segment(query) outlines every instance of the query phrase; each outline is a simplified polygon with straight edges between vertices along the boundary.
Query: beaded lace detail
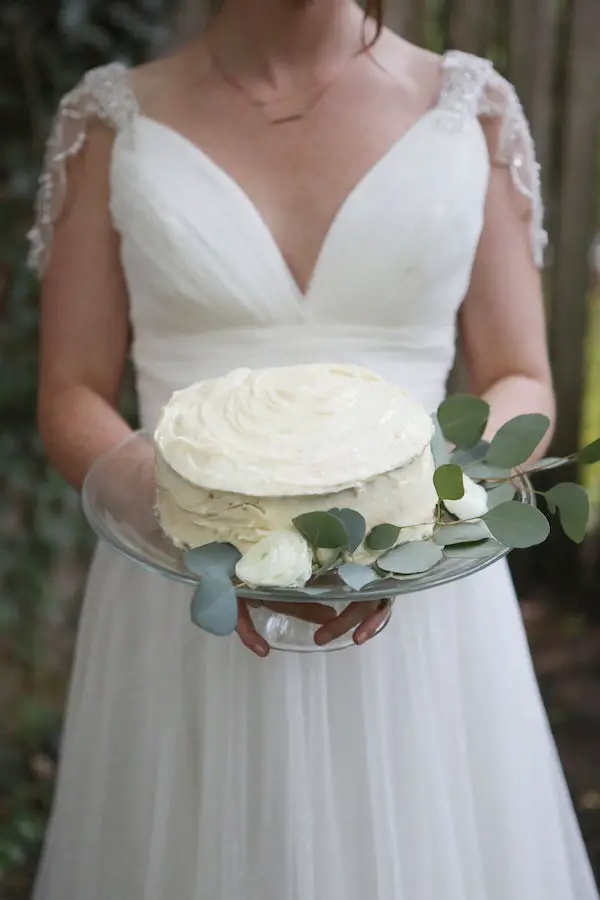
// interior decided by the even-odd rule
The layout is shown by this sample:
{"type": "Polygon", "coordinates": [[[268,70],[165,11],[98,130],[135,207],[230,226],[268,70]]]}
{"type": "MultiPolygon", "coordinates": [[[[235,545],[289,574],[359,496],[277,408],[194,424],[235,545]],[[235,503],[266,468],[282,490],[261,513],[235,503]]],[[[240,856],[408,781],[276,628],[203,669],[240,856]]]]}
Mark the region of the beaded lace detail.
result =
{"type": "Polygon", "coordinates": [[[548,242],[548,235],[544,228],[544,210],[542,198],[540,168],[536,158],[535,148],[528,121],[514,87],[497,73],[490,61],[457,51],[446,55],[444,62],[445,76],[439,106],[448,113],[447,125],[454,130],[460,130],[466,121],[476,116],[499,118],[501,123],[499,140],[494,162],[509,167],[515,188],[530,202],[532,217],[532,244],[535,261],[539,268],[543,266],[544,252],[548,242]]]}
{"type": "Polygon", "coordinates": [[[53,229],[63,207],[67,185],[67,168],[69,160],[77,155],[85,145],[89,120],[101,120],[117,132],[125,128],[140,111],[133,92],[130,86],[126,67],[120,63],[114,63],[88,72],[77,86],[61,100],[47,146],[43,170],[40,178],[36,204],[35,224],[28,236],[30,244],[29,265],[40,274],[44,270],[52,243],[53,229]]]}

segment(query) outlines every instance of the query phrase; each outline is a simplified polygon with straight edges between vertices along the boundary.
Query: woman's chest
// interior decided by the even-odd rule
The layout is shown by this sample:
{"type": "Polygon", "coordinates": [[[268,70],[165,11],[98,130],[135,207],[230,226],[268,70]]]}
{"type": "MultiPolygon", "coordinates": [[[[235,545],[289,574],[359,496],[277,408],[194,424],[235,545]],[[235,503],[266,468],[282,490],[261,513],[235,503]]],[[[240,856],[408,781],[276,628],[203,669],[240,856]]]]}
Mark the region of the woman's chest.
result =
{"type": "MultiPolygon", "coordinates": [[[[115,147],[112,170],[112,215],[123,240],[123,257],[136,315],[167,331],[304,321],[379,325],[424,324],[442,318],[451,321],[466,291],[482,226],[489,171],[486,141],[476,119],[459,131],[446,128],[443,112],[434,109],[384,152],[348,192],[315,245],[317,255],[303,291],[271,223],[256,202],[224,168],[179,133],[143,116],[136,119],[130,132],[120,135],[115,147]]],[[[303,197],[290,193],[301,206],[303,197]]]]}
{"type": "MultiPolygon", "coordinates": [[[[306,291],[332,223],[346,203],[372,172],[429,114],[424,97],[407,95],[394,81],[359,78],[354,73],[329,93],[317,98],[315,105],[287,102],[292,120],[274,123],[240,93],[204,92],[199,109],[182,103],[172,109],[160,109],[152,118],[161,121],[171,131],[181,135],[236,185],[254,207],[266,225],[300,289],[306,291]],[[294,109],[299,111],[298,118],[293,117],[294,109]]],[[[191,197],[195,187],[190,183],[191,197]]]]}

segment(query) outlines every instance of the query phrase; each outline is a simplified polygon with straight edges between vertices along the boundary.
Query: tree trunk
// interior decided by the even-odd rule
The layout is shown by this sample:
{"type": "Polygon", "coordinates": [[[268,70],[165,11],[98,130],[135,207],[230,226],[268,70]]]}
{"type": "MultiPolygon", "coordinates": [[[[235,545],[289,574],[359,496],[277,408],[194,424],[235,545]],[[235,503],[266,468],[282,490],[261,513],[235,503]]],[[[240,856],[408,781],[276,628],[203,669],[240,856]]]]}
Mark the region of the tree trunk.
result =
{"type": "Polygon", "coordinates": [[[425,42],[425,29],[427,9],[427,0],[389,0],[386,21],[387,25],[408,40],[423,46],[425,42]]]}
{"type": "Polygon", "coordinates": [[[554,78],[556,70],[558,45],[559,11],[555,0],[512,0],[510,8],[509,49],[509,77],[517,91],[529,117],[537,149],[538,158],[545,173],[549,173],[552,165],[552,136],[554,96],[554,78]]]}
{"type": "Polygon", "coordinates": [[[482,56],[487,56],[494,30],[495,14],[495,5],[493,0],[453,0],[450,7],[450,21],[449,28],[451,45],[460,50],[482,56]]]}
{"type": "Polygon", "coordinates": [[[214,5],[213,0],[181,0],[176,13],[173,26],[173,36],[175,41],[183,40],[191,35],[206,24],[214,5]]]}
{"type": "Polygon", "coordinates": [[[509,77],[516,89],[528,115],[531,115],[531,102],[536,73],[536,59],[533,50],[535,43],[536,19],[536,8],[538,0],[510,0],[509,11],[509,77]]]}
{"type": "Polygon", "coordinates": [[[551,301],[551,349],[558,403],[559,417],[554,447],[560,454],[572,452],[579,443],[585,379],[584,372],[585,341],[591,280],[589,257],[595,229],[598,131],[600,120],[600,56],[597,37],[600,32],[600,3],[596,0],[573,0],[573,20],[570,39],[567,84],[562,118],[563,126],[561,180],[556,240],[556,253],[551,301]]]}
{"type": "Polygon", "coordinates": [[[536,0],[535,16],[537,25],[534,35],[535,75],[530,96],[530,111],[533,135],[536,141],[537,153],[543,172],[549,174],[553,164],[552,151],[552,141],[554,98],[554,83],[558,53],[559,23],[560,17],[555,0],[536,0]]]}

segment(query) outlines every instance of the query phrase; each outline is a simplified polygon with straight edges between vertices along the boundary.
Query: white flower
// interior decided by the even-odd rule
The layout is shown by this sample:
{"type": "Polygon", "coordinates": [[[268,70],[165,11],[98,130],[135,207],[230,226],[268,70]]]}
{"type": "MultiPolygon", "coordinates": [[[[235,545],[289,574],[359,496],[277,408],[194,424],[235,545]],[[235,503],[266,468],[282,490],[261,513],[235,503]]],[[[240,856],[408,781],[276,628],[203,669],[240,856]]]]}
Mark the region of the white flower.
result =
{"type": "Polygon", "coordinates": [[[458,500],[445,500],[444,505],[449,512],[461,520],[476,518],[483,516],[488,510],[488,500],[487,493],[484,487],[476,483],[470,478],[463,473],[464,491],[464,496],[458,500]]]}
{"type": "Polygon", "coordinates": [[[339,557],[340,553],[339,549],[329,549],[317,548],[316,553],[316,559],[319,566],[326,569],[333,565],[339,557]]]}
{"type": "Polygon", "coordinates": [[[307,542],[299,533],[280,531],[270,533],[249,549],[236,566],[236,574],[241,581],[252,587],[302,587],[310,580],[313,565],[312,552],[307,542]]]}

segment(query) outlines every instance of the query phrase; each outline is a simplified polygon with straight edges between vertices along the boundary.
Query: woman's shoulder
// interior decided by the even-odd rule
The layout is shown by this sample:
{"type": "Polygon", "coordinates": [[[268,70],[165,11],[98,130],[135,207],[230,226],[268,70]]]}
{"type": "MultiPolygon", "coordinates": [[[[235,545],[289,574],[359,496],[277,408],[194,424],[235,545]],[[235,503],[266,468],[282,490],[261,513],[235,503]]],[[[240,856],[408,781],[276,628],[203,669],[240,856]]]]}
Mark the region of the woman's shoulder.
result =
{"type": "Polygon", "coordinates": [[[78,82],[60,101],[58,115],[99,119],[117,131],[127,125],[137,114],[156,103],[178,79],[184,69],[184,52],[180,50],[167,56],[133,67],[121,61],[114,61],[91,69],[84,73],[78,82]]]}
{"type": "Polygon", "coordinates": [[[88,70],[74,87],[62,97],[57,111],[56,122],[98,119],[110,126],[115,130],[119,130],[129,123],[138,111],[138,103],[132,86],[128,67],[121,62],[114,62],[88,70]]]}
{"type": "Polygon", "coordinates": [[[497,116],[504,112],[508,103],[515,105],[517,98],[512,85],[500,75],[490,60],[476,55],[458,50],[452,50],[439,54],[413,44],[386,30],[376,51],[378,61],[412,94],[448,110],[455,109],[462,116],[497,116]]]}

